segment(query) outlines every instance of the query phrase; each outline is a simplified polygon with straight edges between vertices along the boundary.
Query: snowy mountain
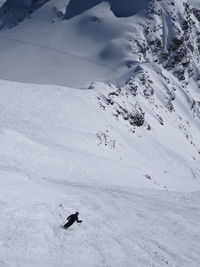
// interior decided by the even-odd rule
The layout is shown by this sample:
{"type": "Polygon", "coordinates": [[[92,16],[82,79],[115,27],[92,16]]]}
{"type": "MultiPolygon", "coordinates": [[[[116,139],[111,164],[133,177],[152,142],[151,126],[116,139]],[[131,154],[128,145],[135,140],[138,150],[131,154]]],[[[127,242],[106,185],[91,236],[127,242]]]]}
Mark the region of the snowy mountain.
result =
{"type": "Polygon", "coordinates": [[[199,267],[200,257],[199,205],[200,175],[200,141],[199,137],[200,125],[200,3],[196,0],[122,0],[83,0],[19,0],[0,1],[0,189],[1,224],[0,229],[0,266],[50,266],[54,267],[75,266],[133,266],[142,267],[156,266],[199,267]],[[77,210],[80,211],[81,225],[73,225],[67,232],[59,226],[65,222],[66,217],[77,210]]]}

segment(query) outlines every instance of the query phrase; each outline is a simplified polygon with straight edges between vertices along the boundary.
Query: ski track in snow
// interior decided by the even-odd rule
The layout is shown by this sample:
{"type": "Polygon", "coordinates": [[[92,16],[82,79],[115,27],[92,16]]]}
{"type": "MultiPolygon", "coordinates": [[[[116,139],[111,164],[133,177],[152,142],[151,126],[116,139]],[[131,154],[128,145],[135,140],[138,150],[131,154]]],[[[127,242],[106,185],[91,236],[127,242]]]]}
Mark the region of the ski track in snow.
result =
{"type": "MultiPolygon", "coordinates": [[[[49,47],[48,46],[36,43],[30,42],[23,40],[18,39],[10,38],[4,36],[0,36],[0,39],[5,40],[16,42],[19,42],[27,45],[39,47],[45,49],[56,52],[57,53],[62,54],[75,58],[80,59],[87,62],[100,66],[102,66],[110,70],[114,73],[113,78],[113,82],[116,83],[117,86],[120,87],[118,78],[118,74],[117,69],[113,66],[111,66],[107,64],[98,62],[94,60],[79,56],[66,51],[63,51],[55,48],[49,47]]],[[[112,78],[109,79],[112,80],[112,78]]]]}
{"type": "MultiPolygon", "coordinates": [[[[95,134],[107,124],[117,127],[118,121],[100,111],[96,104],[96,91],[73,90],[68,88],[28,85],[1,81],[1,121],[0,138],[2,150],[0,156],[0,222],[0,266],[13,267],[17,266],[38,267],[104,266],[109,267],[145,267],[149,266],[160,267],[199,267],[200,257],[200,232],[199,228],[200,218],[200,203],[199,192],[187,193],[134,189],[131,185],[140,185],[152,188],[153,185],[138,173],[137,165],[133,168],[132,161],[134,149],[126,159],[124,164],[115,158],[115,154],[122,153],[97,146],[95,134]],[[83,224],[75,224],[67,231],[61,227],[67,216],[78,210],[83,224]],[[134,174],[130,182],[128,176],[130,172],[134,174]]],[[[143,138],[142,143],[145,147],[148,143],[148,157],[152,159],[151,171],[156,166],[175,169],[176,165],[181,166],[176,170],[183,170],[183,163],[186,159],[165,147],[164,154],[161,144],[153,142],[153,150],[150,145],[153,140],[143,138]],[[170,157],[177,161],[171,166],[170,157]],[[159,158],[155,155],[158,148],[159,158]]],[[[123,139],[122,144],[126,146],[126,155],[131,139],[126,129],[119,128],[123,139]]],[[[134,158],[142,159],[139,167],[144,171],[144,159],[140,157],[139,151],[143,156],[144,149],[141,145],[134,158]]],[[[172,183],[182,184],[174,174],[172,183]]],[[[191,169],[188,164],[185,170],[191,169]]],[[[188,185],[185,180],[185,190],[188,185]]],[[[189,181],[194,183],[197,179],[189,181]]]]}
{"type": "Polygon", "coordinates": [[[124,266],[178,266],[189,266],[198,267],[200,258],[199,251],[200,231],[198,226],[200,221],[199,204],[199,193],[174,193],[154,191],[129,189],[123,190],[107,186],[103,188],[87,186],[62,184],[57,180],[57,186],[41,185],[29,186],[30,181],[5,169],[1,174],[1,180],[3,174],[10,179],[4,182],[8,193],[15,183],[21,181],[16,193],[7,195],[5,202],[4,190],[0,191],[1,224],[0,231],[1,240],[0,245],[0,256],[3,266],[21,266],[22,262],[26,266],[124,266]],[[82,225],[74,224],[69,230],[64,230],[60,225],[64,223],[69,213],[80,209],[80,217],[83,221],[82,225]],[[31,193],[36,195],[32,200],[28,193],[24,199],[18,196],[24,193],[21,186],[26,182],[31,193]]]}

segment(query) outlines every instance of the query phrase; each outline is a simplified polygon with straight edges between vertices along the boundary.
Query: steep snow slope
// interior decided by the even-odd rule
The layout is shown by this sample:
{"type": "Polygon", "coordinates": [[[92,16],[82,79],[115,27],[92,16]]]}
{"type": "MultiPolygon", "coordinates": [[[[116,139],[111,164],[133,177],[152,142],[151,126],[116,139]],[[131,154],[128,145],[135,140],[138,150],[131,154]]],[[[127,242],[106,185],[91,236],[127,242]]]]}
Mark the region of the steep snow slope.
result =
{"type": "MultiPolygon", "coordinates": [[[[199,189],[199,159],[194,160],[195,150],[176,123],[178,119],[174,114],[158,111],[165,123],[161,125],[151,112],[146,100],[140,95],[142,107],[150,112],[146,119],[153,130],[146,131],[147,124],[138,128],[122,118],[114,115],[115,102],[111,107],[105,103],[105,95],[117,88],[94,83],[91,90],[75,90],[63,87],[32,85],[0,81],[0,102],[1,118],[0,141],[0,204],[1,208],[0,243],[0,266],[15,266],[87,266],[188,266],[199,267],[199,236],[199,193],[171,193],[167,190],[194,191],[199,189]],[[78,209],[83,223],[66,231],[60,227],[68,215],[78,209]],[[166,191],[154,191],[148,189],[163,189],[166,191]]],[[[125,96],[121,95],[116,99],[123,104],[125,96]]],[[[195,127],[191,121],[191,127],[194,131],[195,127]]],[[[179,103],[180,111],[183,104],[179,103]]]]}
{"type": "Polygon", "coordinates": [[[1,108],[1,146],[2,150],[1,163],[28,174],[32,179],[65,180],[75,183],[84,183],[132,186],[185,191],[200,189],[199,170],[199,125],[196,119],[190,120],[190,110],[186,106],[183,93],[174,104],[177,110],[177,114],[165,110],[165,96],[159,91],[160,83],[155,88],[156,93],[154,99],[158,108],[154,108],[149,100],[141,95],[129,97],[130,102],[126,102],[126,94],[112,95],[116,88],[100,84],[92,85],[97,89],[86,90],[74,90],[66,88],[48,86],[44,87],[18,84],[2,81],[0,102],[1,108]],[[139,127],[135,126],[139,123],[141,109],[145,114],[145,122],[139,127]],[[109,95],[114,103],[110,106],[109,95]]]}
{"type": "Polygon", "coordinates": [[[19,2],[8,0],[0,10],[1,29],[0,34],[0,77],[4,79],[0,81],[0,202],[1,209],[0,242],[0,266],[44,266],[156,266],[199,267],[199,226],[200,154],[200,102],[199,93],[200,83],[199,62],[200,40],[199,42],[200,10],[194,0],[166,1],[142,1],[133,9],[128,10],[114,6],[125,2],[121,1],[84,1],[84,6],[73,6],[76,1],[59,0],[19,2]],[[74,225],[67,233],[59,226],[65,221],[67,214],[80,209],[83,225],[74,225]],[[74,87],[61,87],[62,84],[74,87]]]}

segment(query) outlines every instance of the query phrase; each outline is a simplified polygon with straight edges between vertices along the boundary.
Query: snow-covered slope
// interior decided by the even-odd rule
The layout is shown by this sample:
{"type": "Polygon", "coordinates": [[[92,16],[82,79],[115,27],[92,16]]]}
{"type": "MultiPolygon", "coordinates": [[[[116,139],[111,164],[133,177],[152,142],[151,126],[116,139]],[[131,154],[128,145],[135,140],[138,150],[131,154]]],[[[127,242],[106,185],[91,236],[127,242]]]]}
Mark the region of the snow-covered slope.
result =
{"type": "Polygon", "coordinates": [[[11,80],[38,83],[57,84],[83,87],[81,86],[88,85],[93,80],[113,80],[116,74],[113,64],[100,60],[98,56],[105,47],[110,46],[108,41],[116,37],[123,31],[123,25],[119,30],[119,23],[115,23],[116,19],[108,7],[108,3],[102,3],[99,8],[94,8],[91,14],[90,9],[80,17],[69,20],[64,19],[67,1],[50,1],[40,8],[36,7],[32,9],[6,5],[2,8],[1,12],[4,13],[2,17],[1,45],[2,57],[2,62],[5,62],[0,66],[1,74],[1,78],[5,78],[11,80]],[[109,20],[99,24],[98,16],[101,14],[109,20]],[[19,25],[7,31],[7,27],[12,27],[17,24],[19,25]],[[16,67],[20,64],[20,68],[16,67]],[[21,20],[22,23],[18,24],[21,20]]]}
{"type": "Polygon", "coordinates": [[[158,107],[154,108],[150,100],[143,97],[142,92],[135,96],[130,95],[128,102],[126,93],[115,95],[116,88],[100,84],[93,85],[95,89],[87,90],[74,90],[67,88],[48,86],[36,86],[19,84],[1,81],[1,146],[2,150],[1,163],[28,174],[33,179],[65,180],[75,183],[84,183],[116,185],[143,187],[181,191],[190,191],[200,188],[199,171],[199,153],[198,124],[195,119],[191,120],[189,112],[185,102],[184,95],[180,95],[180,99],[174,104],[178,114],[165,110],[164,94],[159,91],[160,83],[155,84],[155,93],[154,100],[158,107]],[[144,114],[144,123],[142,119],[141,126],[137,126],[144,114]],[[152,176],[148,180],[147,175],[152,176]]]}
{"type": "Polygon", "coordinates": [[[75,87],[87,85],[92,80],[99,80],[116,82],[116,70],[119,76],[128,71],[136,62],[152,62],[156,64],[161,64],[167,69],[173,72],[179,79],[188,81],[192,75],[197,81],[199,77],[199,62],[198,58],[199,48],[199,9],[193,0],[170,1],[146,0],[134,2],[127,0],[127,4],[122,1],[86,1],[82,2],[61,0],[41,1],[28,1],[22,0],[18,2],[11,0],[5,2],[0,11],[1,29],[0,36],[1,40],[0,51],[1,58],[0,69],[0,78],[16,81],[66,85],[75,87]]]}
{"type": "MultiPolygon", "coordinates": [[[[62,87],[21,84],[1,81],[0,88],[1,129],[0,134],[1,151],[0,156],[0,198],[1,212],[0,241],[1,247],[0,254],[1,266],[86,266],[199,266],[199,193],[170,193],[169,190],[190,191],[199,190],[199,161],[192,158],[195,151],[175,122],[178,117],[164,111],[159,113],[164,117],[165,125],[160,125],[159,120],[149,113],[149,122],[153,130],[145,130],[147,125],[138,128],[112,114],[113,109],[105,104],[103,94],[114,89],[102,84],[93,85],[96,89],[85,91],[62,87]],[[80,225],[75,225],[67,232],[59,226],[66,220],[66,216],[77,210],[81,211],[80,217],[84,222],[80,225]],[[164,191],[155,191],[146,189],[163,189],[164,191]]],[[[146,106],[146,111],[151,109],[146,106]]]]}
{"type": "Polygon", "coordinates": [[[0,9],[1,28],[0,33],[0,201],[1,212],[0,219],[0,266],[50,266],[55,267],[74,266],[135,266],[139,267],[156,266],[199,267],[200,258],[199,203],[200,177],[200,106],[199,41],[200,7],[195,0],[113,1],[78,1],[57,0],[43,1],[7,0],[0,9]],[[70,213],[79,210],[83,224],[74,226],[67,231],[60,227],[70,213]]]}
{"type": "Polygon", "coordinates": [[[51,189],[47,184],[40,186],[33,184],[29,178],[9,169],[5,169],[0,172],[1,185],[0,192],[1,221],[0,232],[1,238],[0,265],[7,267],[13,266],[50,267],[69,267],[74,266],[78,267],[109,266],[138,266],[142,267],[153,266],[159,267],[164,266],[186,266],[198,267],[200,259],[199,252],[199,235],[199,193],[188,194],[178,193],[174,194],[170,193],[142,191],[125,188],[103,186],[101,187],[83,185],[52,184],[51,189]],[[67,231],[61,228],[60,224],[66,220],[66,216],[77,209],[81,211],[80,217],[84,222],[80,225],[75,225],[67,231]]]}

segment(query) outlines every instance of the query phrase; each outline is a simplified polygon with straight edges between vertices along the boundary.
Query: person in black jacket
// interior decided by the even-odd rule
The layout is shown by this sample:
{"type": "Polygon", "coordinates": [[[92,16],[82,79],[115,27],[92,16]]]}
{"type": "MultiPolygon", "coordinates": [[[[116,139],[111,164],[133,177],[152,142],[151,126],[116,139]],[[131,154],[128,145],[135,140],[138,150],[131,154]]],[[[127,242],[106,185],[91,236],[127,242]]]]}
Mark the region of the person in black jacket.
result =
{"type": "Polygon", "coordinates": [[[83,221],[78,219],[79,212],[76,212],[76,213],[69,216],[68,216],[67,220],[69,221],[66,223],[65,222],[64,228],[68,228],[76,221],[79,223],[83,223],[81,222],[83,221]]]}

